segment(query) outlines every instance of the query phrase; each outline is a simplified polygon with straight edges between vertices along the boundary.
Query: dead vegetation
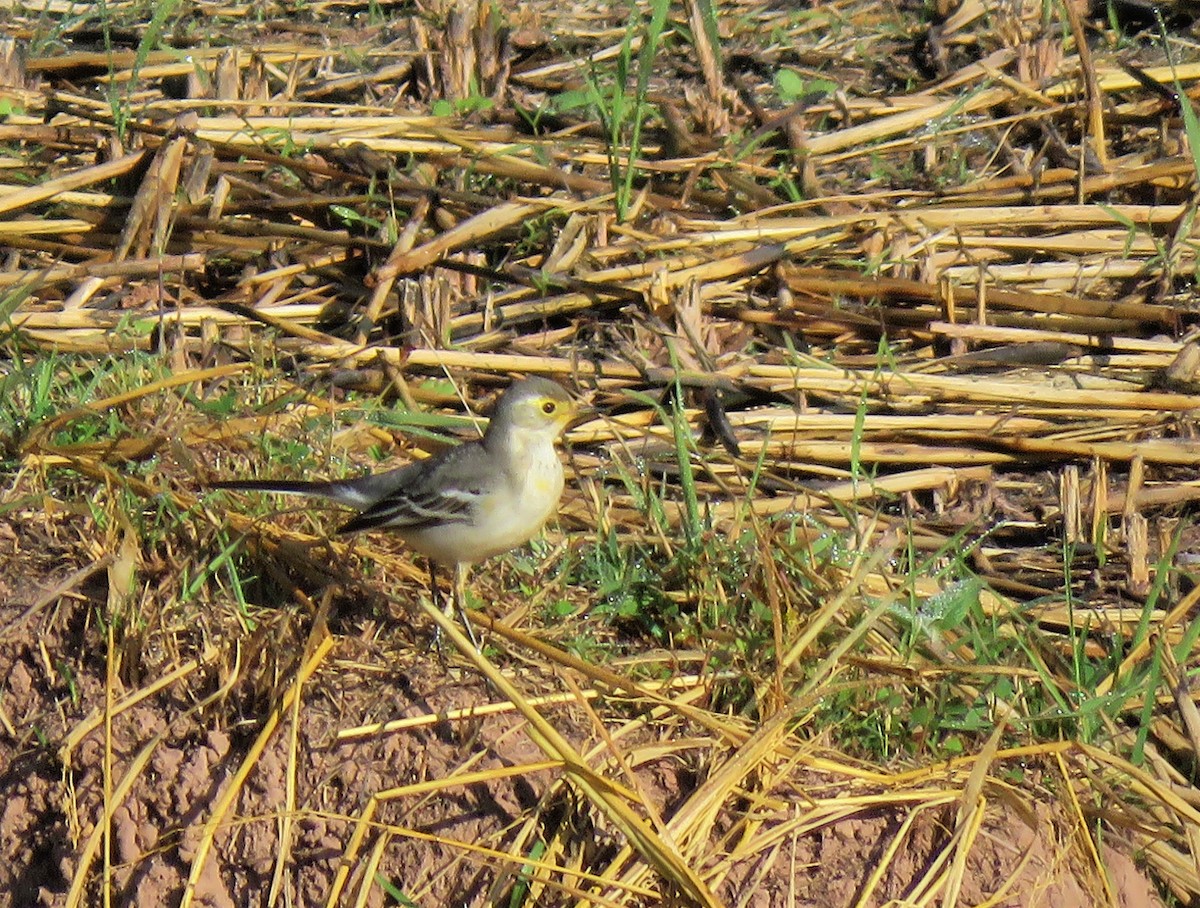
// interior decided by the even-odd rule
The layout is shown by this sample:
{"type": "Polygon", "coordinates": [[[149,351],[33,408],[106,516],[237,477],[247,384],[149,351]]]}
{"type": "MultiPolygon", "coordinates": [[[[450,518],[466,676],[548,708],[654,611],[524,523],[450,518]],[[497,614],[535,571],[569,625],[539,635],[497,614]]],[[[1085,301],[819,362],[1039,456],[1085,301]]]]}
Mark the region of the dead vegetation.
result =
{"type": "Polygon", "coordinates": [[[40,0],[11,5],[0,50],[0,295],[6,490],[0,515],[0,629],[3,888],[28,901],[73,905],[149,898],[191,904],[464,904],[613,905],[1156,904],[1129,857],[1173,904],[1200,901],[1196,535],[1200,343],[1195,339],[1197,137],[1189,93],[1200,71],[1186,5],[1170,6],[1161,34],[1139,4],[767,2],[650,4],[636,12],[538,3],[412,7],[378,3],[107,5],[100,11],[40,0]],[[205,482],[245,472],[346,471],[437,444],[470,422],[455,417],[519,372],[556,376],[602,412],[569,435],[572,486],[547,541],[476,576],[481,654],[422,597],[423,571],[387,537],[327,541],[330,520],[205,493],[205,482]]]}

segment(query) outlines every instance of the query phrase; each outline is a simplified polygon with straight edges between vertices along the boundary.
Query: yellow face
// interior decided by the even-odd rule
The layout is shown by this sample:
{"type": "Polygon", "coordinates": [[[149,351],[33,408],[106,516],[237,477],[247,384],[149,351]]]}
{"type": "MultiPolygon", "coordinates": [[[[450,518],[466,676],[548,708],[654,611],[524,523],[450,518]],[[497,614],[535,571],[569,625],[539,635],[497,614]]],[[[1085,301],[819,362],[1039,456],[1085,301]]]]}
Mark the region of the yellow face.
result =
{"type": "Polygon", "coordinates": [[[565,391],[552,392],[520,398],[513,409],[513,420],[515,424],[526,429],[552,432],[555,436],[562,433],[578,413],[578,407],[565,391]]]}
{"type": "Polygon", "coordinates": [[[488,434],[494,437],[507,437],[514,428],[520,435],[554,439],[558,437],[579,413],[579,407],[563,387],[545,378],[531,377],[516,382],[503,394],[493,415],[488,434]]]}

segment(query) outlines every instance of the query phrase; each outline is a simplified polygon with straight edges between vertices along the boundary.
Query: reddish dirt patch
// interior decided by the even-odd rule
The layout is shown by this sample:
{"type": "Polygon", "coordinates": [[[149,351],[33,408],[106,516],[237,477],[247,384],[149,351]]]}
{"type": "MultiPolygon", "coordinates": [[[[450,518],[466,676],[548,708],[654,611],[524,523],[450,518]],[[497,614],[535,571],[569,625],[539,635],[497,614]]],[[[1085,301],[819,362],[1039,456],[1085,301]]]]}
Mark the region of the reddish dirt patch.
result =
{"type": "MultiPolygon", "coordinates": [[[[447,668],[435,652],[410,646],[406,665],[382,645],[375,621],[359,617],[335,626],[336,646],[304,689],[295,735],[286,716],[252,768],[199,876],[195,904],[220,908],[266,904],[277,875],[280,904],[324,905],[354,826],[373,794],[402,785],[445,778],[460,772],[525,766],[542,758],[515,715],[425,725],[339,744],[339,729],[402,716],[420,717],[496,699],[473,675],[447,668]],[[290,777],[295,786],[288,847],[280,845],[290,777]]],[[[6,730],[0,741],[0,888],[14,905],[63,905],[103,806],[104,741],[100,724],[63,756],[62,743],[104,703],[106,665],[102,634],[94,620],[105,600],[103,574],[48,597],[85,550],[22,537],[20,528],[0,524],[0,677],[6,730]]],[[[213,809],[243,763],[299,661],[306,619],[286,614],[269,635],[279,666],[277,691],[236,687],[220,699],[201,703],[230,680],[234,659],[217,660],[115,716],[112,726],[112,779],[120,780],[144,747],[150,756],[113,814],[110,837],[114,904],[177,905],[213,809]]],[[[527,855],[523,818],[537,815],[537,835],[546,840],[565,830],[583,868],[604,868],[624,841],[552,772],[521,773],[502,779],[385,801],[351,870],[348,891],[356,892],[380,828],[390,831],[376,871],[420,905],[504,905],[518,865],[471,853],[455,841],[527,855]]],[[[903,825],[902,812],[855,813],[735,864],[718,891],[729,906],[840,906],[854,904],[903,825]]],[[[1049,807],[1030,820],[1004,807],[993,809],[966,862],[959,904],[979,904],[1000,893],[995,905],[1067,908],[1107,904],[1096,875],[1087,873],[1049,807]]],[[[947,846],[953,811],[920,813],[868,901],[873,906],[908,898],[947,846]]],[[[699,767],[664,758],[640,765],[639,784],[667,818],[705,776],[699,767]]],[[[1123,908],[1159,905],[1148,884],[1126,856],[1106,850],[1113,887],[1123,908]]],[[[597,737],[565,711],[551,714],[558,728],[583,749],[597,737]]],[[[81,904],[99,904],[101,856],[96,854],[81,904]]],[[[569,904],[574,899],[545,889],[537,904],[569,904]]],[[[373,885],[367,905],[391,904],[378,885],[373,885]]],[[[264,655],[245,640],[241,664],[264,655]]],[[[730,803],[725,823],[743,807],[730,803]]],[[[118,688],[117,701],[137,686],[118,688]]]]}
{"type": "MultiPolygon", "coordinates": [[[[922,878],[936,878],[937,860],[948,847],[955,818],[952,811],[921,812],[906,832],[902,846],[891,855],[885,853],[901,832],[905,816],[897,811],[870,811],[825,827],[811,835],[799,836],[785,848],[764,858],[760,865],[747,864],[737,868],[723,891],[729,903],[755,908],[791,904],[822,908],[857,905],[868,885],[873,886],[867,905],[910,904],[922,878]],[[877,882],[869,881],[887,859],[877,882]]],[[[1062,840],[1060,821],[1049,808],[1038,808],[1036,817],[1023,818],[1014,811],[1003,808],[992,811],[984,825],[979,843],[970,850],[959,894],[959,905],[991,904],[1005,908],[1087,908],[1109,904],[1099,877],[1083,868],[1062,840]]],[[[1162,902],[1128,857],[1106,847],[1103,856],[1119,908],[1161,908],[1162,902]]]]}

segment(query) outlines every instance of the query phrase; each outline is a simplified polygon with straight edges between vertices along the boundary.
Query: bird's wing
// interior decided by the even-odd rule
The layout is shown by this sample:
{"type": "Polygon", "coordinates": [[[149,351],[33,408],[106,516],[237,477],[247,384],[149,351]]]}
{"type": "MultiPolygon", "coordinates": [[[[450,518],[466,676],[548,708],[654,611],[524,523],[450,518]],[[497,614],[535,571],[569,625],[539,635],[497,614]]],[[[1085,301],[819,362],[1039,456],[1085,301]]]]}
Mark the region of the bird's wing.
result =
{"type": "Polygon", "coordinates": [[[339,528],[341,534],[373,528],[387,527],[415,529],[443,523],[469,522],[479,502],[503,478],[495,473],[480,443],[472,442],[448,450],[439,455],[379,477],[388,477],[388,482],[377,487],[380,494],[358,515],[339,528]]]}

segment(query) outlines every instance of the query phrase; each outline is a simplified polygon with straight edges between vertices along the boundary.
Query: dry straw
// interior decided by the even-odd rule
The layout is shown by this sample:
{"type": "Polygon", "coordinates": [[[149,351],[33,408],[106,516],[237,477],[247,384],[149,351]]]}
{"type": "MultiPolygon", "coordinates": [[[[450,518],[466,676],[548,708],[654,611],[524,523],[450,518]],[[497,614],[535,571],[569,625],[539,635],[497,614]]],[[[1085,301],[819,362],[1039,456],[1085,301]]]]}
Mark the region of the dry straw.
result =
{"type": "MultiPolygon", "coordinates": [[[[1194,555],[1177,521],[1197,499],[1200,346],[1194,334],[1195,174],[1175,105],[1152,88],[1190,87],[1197,66],[1131,68],[1116,45],[1088,47],[1075,9],[1049,31],[1018,6],[963,2],[936,27],[890,20],[880,4],[841,0],[797,15],[753,2],[706,35],[702,2],[685,2],[696,59],[664,56],[646,91],[661,119],[636,150],[590,107],[574,112],[562,101],[612,61],[643,46],[597,10],[570,11],[583,54],[562,54],[562,9],[521,10],[553,39],[545,52],[486,56],[495,27],[470,20],[471,59],[433,52],[423,18],[409,22],[411,46],[363,48],[355,68],[322,41],[286,40],[256,46],[33,55],[0,129],[1,300],[9,363],[63,360],[62,372],[154,352],[164,371],[94,395],[14,434],[22,487],[68,470],[85,500],[119,493],[189,520],[191,551],[245,541],[306,607],[301,582],[355,584],[346,567],[363,553],[411,599],[418,570],[384,541],[326,542],[315,524],[251,518],[205,499],[203,482],[263,462],[257,438],[304,438],[315,421],[339,425],[374,390],[444,430],[459,393],[494,389],[516,373],[554,376],[599,405],[604,415],[569,434],[572,485],[550,536],[560,557],[604,536],[672,558],[686,541],[752,538],[773,660],[692,672],[658,652],[638,670],[593,664],[509,615],[475,622],[498,652],[481,655],[436,608],[413,611],[499,699],[494,709],[537,746],[526,764],[385,788],[336,819],[346,842],[326,904],[367,903],[395,848],[430,840],[495,873],[495,895],[518,879],[547,904],[734,904],[746,879],[780,873],[800,842],[872,811],[898,818],[853,901],[865,907],[895,898],[898,858],[935,823],[943,842],[902,894],[906,904],[965,904],[971,861],[1000,813],[1037,828],[1036,799],[1054,797],[1061,865],[1085,866],[1099,903],[1117,903],[1094,832],[1102,822],[1182,903],[1200,899],[1200,794],[1185,767],[1200,759],[1200,720],[1186,682],[1195,667],[1194,592],[1179,587],[1194,555]],[[934,690],[981,703],[1002,677],[1015,702],[993,702],[969,753],[860,762],[824,744],[822,696],[934,690]],[[584,845],[560,830],[543,843],[539,813],[518,818],[511,839],[464,843],[378,818],[388,804],[551,769],[613,845],[602,866],[583,866],[584,845]],[[942,571],[967,565],[984,581],[978,612],[1027,649],[1028,666],[988,665],[967,628],[945,627],[918,646],[899,617],[947,592],[942,571]],[[1021,697],[1036,686],[1092,731],[1078,740],[1038,742],[1021,697]],[[938,75],[911,91],[866,60],[891,60],[921,30],[938,75]],[[668,814],[637,771],[657,758],[703,768],[668,814]],[[1113,670],[1083,698],[1083,658],[1110,658],[1113,670]],[[753,74],[788,70],[808,88],[783,104],[780,87],[753,74]],[[819,571],[806,559],[833,537],[847,554],[819,571]],[[454,115],[432,117],[420,92],[435,84],[454,115]],[[735,687],[750,705],[732,717],[713,705],[735,687]],[[623,198],[612,172],[638,167],[633,197],[623,198]],[[113,420],[118,437],[71,431],[113,420]],[[736,84],[728,67],[733,50],[750,61],[736,84]],[[1121,685],[1143,672],[1156,681],[1132,695],[1121,685]],[[514,676],[503,659],[538,669],[514,676]]],[[[224,694],[271,688],[252,742],[199,818],[181,904],[193,904],[230,827],[269,822],[238,811],[265,748],[287,729],[287,785],[268,901],[283,904],[301,816],[306,692],[329,682],[337,649],[319,610],[303,656],[276,660],[270,686],[239,660],[204,704],[219,725],[224,694]]],[[[106,735],[102,807],[83,823],[67,904],[114,896],[110,833],[114,812],[136,794],[164,731],[120,764],[111,737],[128,710],[190,686],[250,623],[242,615],[131,691],[120,690],[113,643],[104,703],[57,741],[69,768],[89,735],[106,735]]],[[[112,602],[152,597],[133,583],[145,554],[211,569],[175,537],[156,545],[112,531],[73,573],[0,632],[4,644],[104,567],[112,602]]],[[[332,736],[357,741],[471,721],[485,710],[471,703],[423,716],[348,719],[332,736]]],[[[367,465],[373,448],[416,447],[387,426],[351,420],[329,451],[367,465]]],[[[1034,859],[1024,853],[989,901],[1020,900],[1034,859]]],[[[715,602],[735,585],[707,564],[695,576],[715,602]]],[[[44,485],[18,511],[30,522],[56,510],[44,485]]],[[[709,601],[683,584],[659,592],[698,613],[709,601]]],[[[239,35],[240,9],[204,7],[239,35]]],[[[188,597],[136,604],[161,617],[188,597]]],[[[704,659],[727,656],[717,627],[704,659]]],[[[46,0],[46,12],[75,15],[75,5],[46,0]]]]}

